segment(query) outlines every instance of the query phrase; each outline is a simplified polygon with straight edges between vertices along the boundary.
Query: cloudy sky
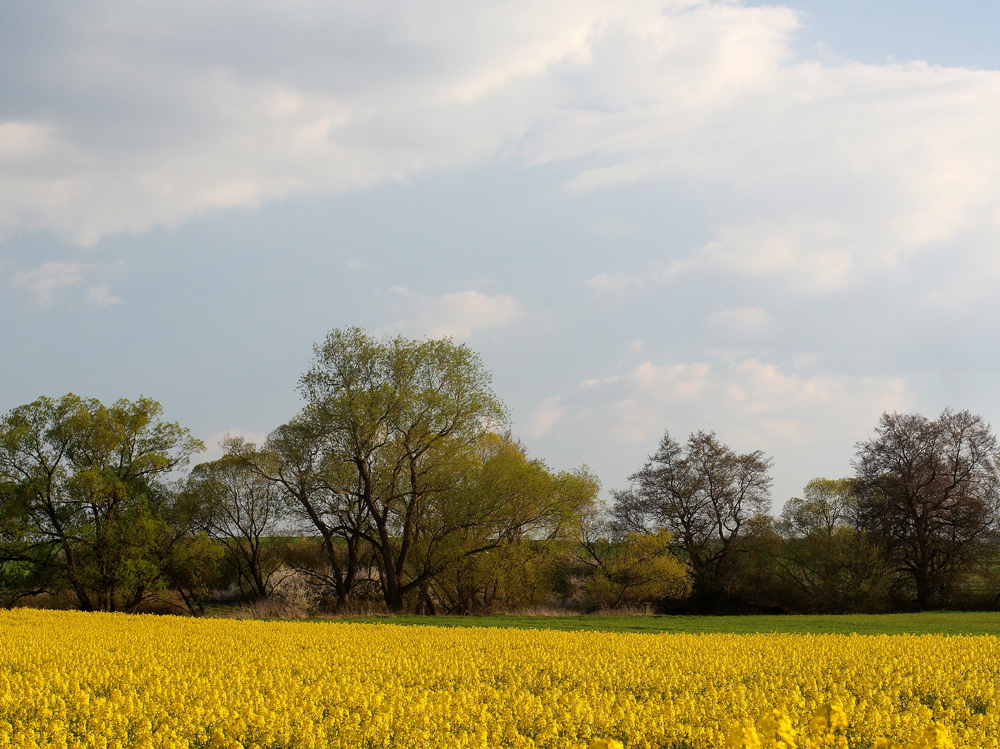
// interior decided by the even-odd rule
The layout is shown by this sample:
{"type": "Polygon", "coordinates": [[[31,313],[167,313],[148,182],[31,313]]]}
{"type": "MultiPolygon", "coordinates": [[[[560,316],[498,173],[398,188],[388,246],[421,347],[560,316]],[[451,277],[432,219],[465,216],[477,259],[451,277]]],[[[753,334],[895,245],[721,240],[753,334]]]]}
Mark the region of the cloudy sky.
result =
{"type": "Polygon", "coordinates": [[[812,477],[849,475],[854,443],[869,436],[881,412],[968,408],[1000,426],[1000,355],[996,342],[1000,272],[1000,6],[993,0],[793,0],[783,5],[711,0],[431,0],[423,2],[39,2],[0,5],[0,410],[66,391],[108,400],[146,394],[210,444],[229,432],[260,438],[299,409],[295,382],[329,328],[356,324],[379,334],[455,337],[480,351],[526,445],[555,468],[591,465],[608,489],[622,486],[667,429],[678,438],[703,427],[739,450],[761,449],[774,458],[775,509],[812,477]]]}

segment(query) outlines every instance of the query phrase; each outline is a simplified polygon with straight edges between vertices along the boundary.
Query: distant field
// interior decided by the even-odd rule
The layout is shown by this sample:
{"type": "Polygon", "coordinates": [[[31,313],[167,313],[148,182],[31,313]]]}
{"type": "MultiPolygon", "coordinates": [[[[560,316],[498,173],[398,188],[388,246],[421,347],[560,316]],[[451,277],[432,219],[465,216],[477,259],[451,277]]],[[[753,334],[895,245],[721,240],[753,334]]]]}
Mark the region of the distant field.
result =
{"type": "Polygon", "coordinates": [[[705,616],[506,616],[373,616],[352,618],[339,621],[447,627],[499,627],[525,629],[547,629],[565,631],[598,631],[632,633],[732,633],[860,634],[864,635],[895,634],[1000,635],[1000,612],[932,612],[924,613],[869,615],[705,616]]]}

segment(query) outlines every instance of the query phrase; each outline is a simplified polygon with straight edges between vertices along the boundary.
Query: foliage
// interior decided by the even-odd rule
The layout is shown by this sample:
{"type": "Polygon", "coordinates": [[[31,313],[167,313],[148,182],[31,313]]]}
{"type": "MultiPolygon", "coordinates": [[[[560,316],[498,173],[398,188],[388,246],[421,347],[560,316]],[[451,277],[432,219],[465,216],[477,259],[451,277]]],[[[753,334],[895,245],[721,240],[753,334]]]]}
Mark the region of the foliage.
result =
{"type": "Polygon", "coordinates": [[[798,594],[796,607],[809,613],[878,611],[886,608],[892,580],[892,571],[883,558],[882,551],[866,531],[854,529],[852,522],[856,512],[857,499],[854,481],[846,479],[832,480],[819,478],[810,481],[805,488],[804,498],[792,498],[786,502],[777,526],[784,539],[778,565],[778,574],[787,587],[798,594]]]}
{"type": "Polygon", "coordinates": [[[585,584],[586,596],[592,608],[615,608],[647,602],[654,603],[662,599],[678,599],[686,597],[690,593],[691,585],[688,568],[675,557],[670,548],[671,534],[663,529],[650,533],[629,532],[618,542],[602,537],[583,540],[580,545],[583,552],[580,556],[582,562],[592,570],[585,584]]]}
{"type": "MultiPolygon", "coordinates": [[[[502,431],[507,412],[490,388],[490,377],[475,352],[448,339],[415,341],[400,337],[379,341],[359,329],[333,330],[315,350],[314,363],[299,381],[307,404],[299,415],[273,432],[261,448],[231,439],[226,445],[228,456],[274,488],[284,499],[298,528],[321,538],[326,572],[314,563],[300,567],[313,582],[323,581],[335,592],[337,609],[377,589],[386,605],[397,612],[409,605],[453,610],[489,608],[499,601],[525,600],[509,583],[523,574],[514,568],[502,592],[493,573],[515,561],[529,539],[553,541],[570,537],[595,500],[598,482],[587,470],[553,473],[542,461],[529,459],[521,447],[502,431]],[[491,567],[474,559],[485,555],[495,564],[491,567]]],[[[303,560],[301,546],[292,552],[293,566],[303,560]]]]}
{"type": "Polygon", "coordinates": [[[264,599],[273,591],[273,578],[282,565],[281,558],[266,540],[278,534],[283,513],[282,501],[274,483],[262,476],[246,462],[233,455],[228,455],[219,460],[195,466],[187,482],[185,493],[197,507],[206,529],[222,545],[224,561],[234,572],[238,584],[247,599],[264,599]]]}
{"type": "Polygon", "coordinates": [[[407,594],[422,587],[440,569],[456,536],[476,526],[490,525],[489,508],[469,502],[468,469],[478,444],[506,420],[505,408],[490,388],[490,377],[477,354],[449,339],[414,341],[402,337],[380,342],[357,328],[331,331],[324,342],[314,348],[314,364],[299,382],[310,414],[319,426],[317,433],[329,442],[332,460],[353,469],[338,488],[342,495],[353,498],[366,523],[365,539],[376,551],[385,603],[396,611],[404,608],[407,594]]]}
{"type": "MultiPolygon", "coordinates": [[[[450,546],[442,545],[442,555],[448,554],[452,561],[440,565],[440,571],[428,579],[426,591],[449,612],[476,612],[550,603],[552,598],[568,593],[571,560],[568,544],[578,538],[586,518],[595,512],[599,482],[585,467],[572,471],[553,472],[542,461],[529,458],[521,445],[504,436],[493,434],[483,440],[461,501],[470,502],[479,509],[485,522],[470,524],[454,536],[450,546]]],[[[430,597],[425,595],[429,610],[435,610],[430,597]]]]}
{"type": "Polygon", "coordinates": [[[189,531],[189,521],[166,480],[171,472],[185,465],[191,455],[204,447],[178,424],[160,421],[162,407],[152,399],[120,400],[110,406],[70,394],[59,399],[41,398],[30,404],[13,409],[0,420],[0,513],[5,531],[4,558],[34,567],[33,577],[46,589],[71,588],[83,610],[133,608],[150,592],[166,587],[165,565],[175,543],[189,531]]]}

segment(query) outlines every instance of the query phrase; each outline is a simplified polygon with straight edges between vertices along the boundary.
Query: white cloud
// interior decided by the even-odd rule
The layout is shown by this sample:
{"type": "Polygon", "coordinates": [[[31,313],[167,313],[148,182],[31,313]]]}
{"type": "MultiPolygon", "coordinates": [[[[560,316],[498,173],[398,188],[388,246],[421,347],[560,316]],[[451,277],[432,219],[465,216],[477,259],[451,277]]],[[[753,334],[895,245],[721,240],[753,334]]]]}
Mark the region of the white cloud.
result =
{"type": "Polygon", "coordinates": [[[851,273],[859,270],[856,256],[860,255],[866,270],[895,266],[897,245],[887,239],[883,249],[866,254],[858,239],[848,237],[848,227],[841,227],[829,222],[812,222],[786,217],[781,220],[753,220],[716,226],[714,230],[715,238],[697,248],[688,257],[669,263],[661,275],[662,280],[670,281],[684,274],[701,270],[712,272],[727,271],[750,276],[776,275],[790,277],[805,291],[828,291],[843,288],[851,279],[851,273]]]}
{"type": "MultiPolygon", "coordinates": [[[[236,206],[250,207],[295,192],[359,190],[379,183],[405,181],[430,170],[502,161],[523,165],[573,164],[578,168],[566,187],[585,190],[658,176],[680,181],[705,207],[709,241],[664,269],[665,278],[702,270],[780,276],[804,291],[839,289],[865,274],[881,272],[973,228],[983,229],[981,240],[961,252],[991,258],[1000,228],[1000,72],[939,68],[920,63],[901,65],[830,64],[796,59],[790,47],[799,21],[794,10],[706,0],[517,0],[503,4],[438,0],[417,5],[398,3],[269,5],[262,2],[158,6],[121,3],[67,14],[65,37],[40,40],[33,57],[23,61],[39,114],[0,123],[0,236],[43,228],[85,244],[109,233],[175,224],[203,211],[236,206]],[[240,14],[241,35],[231,34],[231,17],[240,14]],[[94,107],[66,104],[65,91],[94,107]]],[[[596,233],[621,239],[634,229],[610,218],[592,225],[596,233]]],[[[600,274],[591,285],[622,284],[619,274],[600,274]]]]}
{"type": "Polygon", "coordinates": [[[111,232],[140,231],[157,224],[173,225],[205,210],[237,206],[250,207],[293,192],[359,190],[379,183],[404,181],[427,170],[472,163],[495,155],[552,105],[546,75],[553,65],[580,63],[588,56],[588,38],[608,14],[606,0],[551,0],[547,2],[463,3],[441,0],[415,5],[379,1],[360,6],[310,3],[278,9],[265,2],[205,4],[181,1],[170,9],[113,2],[91,11],[66,9],[58,38],[40,37],[18,47],[31,50],[21,62],[38,116],[0,122],[0,155],[11,154],[0,173],[0,236],[43,228],[86,245],[111,232]],[[232,34],[232,17],[240,17],[240,35],[232,34]]]}
{"type": "Polygon", "coordinates": [[[543,435],[552,429],[566,409],[561,403],[561,397],[555,397],[544,400],[535,407],[527,419],[526,426],[527,433],[537,437],[543,435]]]}
{"type": "Polygon", "coordinates": [[[57,293],[61,288],[78,284],[83,278],[83,273],[86,266],[80,262],[58,261],[48,261],[33,269],[15,272],[12,278],[12,284],[16,287],[25,287],[35,294],[38,305],[43,308],[51,306],[56,299],[57,293]]]}
{"type": "Polygon", "coordinates": [[[122,298],[112,294],[109,284],[100,284],[90,288],[86,296],[87,301],[100,307],[108,307],[123,302],[122,298]]]}
{"type": "Polygon", "coordinates": [[[642,441],[675,421],[699,420],[705,428],[729,429],[766,446],[775,444],[790,436],[807,441],[823,437],[829,429],[869,432],[882,410],[904,410],[909,397],[903,380],[897,378],[859,377],[825,374],[808,377],[784,371],[776,365],[764,363],[755,358],[747,358],[719,366],[704,362],[664,364],[641,363],[602,393],[599,405],[592,403],[588,408],[599,407],[614,434],[623,441],[642,441]]]}
{"type": "Polygon", "coordinates": [[[579,385],[581,390],[594,387],[598,385],[611,383],[619,381],[621,377],[617,375],[598,379],[597,378],[585,380],[579,385]]]}
{"type": "Polygon", "coordinates": [[[713,332],[725,334],[733,334],[744,337],[755,337],[761,335],[771,327],[772,319],[768,313],[759,307],[749,307],[747,308],[725,308],[714,311],[707,319],[706,326],[713,332]]]}
{"type": "Polygon", "coordinates": [[[600,291],[618,291],[630,285],[638,283],[637,279],[626,273],[618,272],[614,273],[601,273],[594,276],[587,281],[586,285],[593,289],[600,291]]]}
{"type": "Polygon", "coordinates": [[[860,377],[835,373],[801,374],[751,356],[723,362],[641,362],[616,374],[584,381],[579,390],[546,400],[517,425],[531,440],[531,447],[568,465],[586,461],[598,470],[607,489],[621,488],[630,472],[638,468],[666,430],[682,441],[692,430],[714,430],[722,441],[740,451],[761,450],[774,459],[775,495],[777,503],[797,493],[811,477],[848,475],[855,443],[870,437],[882,411],[908,411],[914,399],[903,379],[891,377],[860,377]],[[542,418],[550,413],[549,403],[558,407],[558,415],[549,423],[542,418]]]}
{"type": "Polygon", "coordinates": [[[514,297],[501,294],[491,296],[474,290],[443,294],[437,297],[422,296],[402,287],[393,287],[389,290],[399,298],[397,309],[402,308],[404,316],[376,330],[375,334],[398,333],[435,338],[449,336],[461,339],[471,339],[477,331],[506,327],[520,319],[524,314],[522,307],[514,297]]]}
{"type": "MultiPolygon", "coordinates": [[[[11,284],[16,288],[25,288],[34,294],[38,305],[43,309],[50,307],[58,301],[63,290],[84,283],[88,277],[122,268],[121,262],[108,265],[83,263],[77,261],[59,260],[45,262],[31,269],[15,271],[11,277],[11,284]]],[[[108,307],[123,302],[122,298],[113,294],[108,283],[95,283],[91,282],[83,299],[89,304],[100,307],[108,307]]],[[[0,270],[9,265],[17,266],[12,261],[0,264],[0,270]]]]}

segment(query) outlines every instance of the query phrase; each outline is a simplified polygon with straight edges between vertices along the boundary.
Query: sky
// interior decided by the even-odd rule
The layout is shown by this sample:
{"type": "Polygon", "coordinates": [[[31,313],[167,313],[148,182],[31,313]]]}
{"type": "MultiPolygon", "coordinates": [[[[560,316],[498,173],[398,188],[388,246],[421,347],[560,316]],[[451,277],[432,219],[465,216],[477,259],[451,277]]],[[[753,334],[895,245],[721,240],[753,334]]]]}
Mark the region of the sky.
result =
{"type": "Polygon", "coordinates": [[[667,431],[677,439],[704,428],[741,453],[759,449],[773,459],[774,511],[813,477],[849,476],[856,443],[871,437],[881,413],[967,409],[1000,426],[1000,355],[995,342],[1000,300],[1000,5],[990,0],[798,0],[783,4],[701,0],[432,0],[421,2],[68,2],[43,0],[0,5],[0,410],[70,392],[107,401],[147,395],[209,445],[209,459],[226,433],[258,441],[302,407],[295,385],[329,329],[357,325],[377,335],[451,336],[478,351],[530,454],[561,470],[587,464],[608,492],[623,487],[667,431]]]}

